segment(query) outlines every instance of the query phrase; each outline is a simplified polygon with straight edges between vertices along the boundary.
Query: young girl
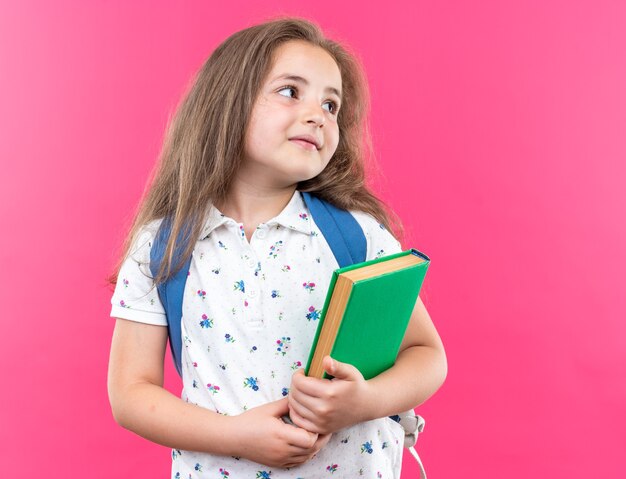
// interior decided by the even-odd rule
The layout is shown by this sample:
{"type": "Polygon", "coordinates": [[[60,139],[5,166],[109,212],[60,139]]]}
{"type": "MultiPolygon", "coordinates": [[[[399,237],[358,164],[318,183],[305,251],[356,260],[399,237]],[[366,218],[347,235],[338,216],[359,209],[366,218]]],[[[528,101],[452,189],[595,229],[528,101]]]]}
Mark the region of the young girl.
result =
{"type": "Polygon", "coordinates": [[[336,477],[399,478],[403,444],[403,427],[387,417],[422,403],[440,387],[447,373],[443,345],[420,298],[417,302],[395,366],[367,382],[353,366],[325,358],[325,369],[335,380],[307,378],[303,372],[333,270],[339,265],[301,197],[305,190],[353,213],[367,237],[367,259],[398,252],[402,247],[388,231],[389,221],[381,204],[365,187],[361,150],[367,101],[364,77],[356,60],[338,44],[325,38],[314,24],[298,19],[278,19],[237,32],[219,46],[204,65],[168,129],[159,168],[137,214],[117,276],[111,316],[117,318],[111,349],[108,384],[113,415],[120,425],[154,442],[172,447],[172,478],[309,478],[336,477]],[[164,356],[168,337],[166,315],[155,286],[170,276],[191,256],[183,304],[182,399],[163,389],[164,356]],[[162,219],[172,220],[172,232],[161,268],[154,278],[150,271],[150,248],[162,219]],[[180,233],[191,241],[173,243],[180,233]],[[280,419],[288,414],[297,428],[280,419]]]}

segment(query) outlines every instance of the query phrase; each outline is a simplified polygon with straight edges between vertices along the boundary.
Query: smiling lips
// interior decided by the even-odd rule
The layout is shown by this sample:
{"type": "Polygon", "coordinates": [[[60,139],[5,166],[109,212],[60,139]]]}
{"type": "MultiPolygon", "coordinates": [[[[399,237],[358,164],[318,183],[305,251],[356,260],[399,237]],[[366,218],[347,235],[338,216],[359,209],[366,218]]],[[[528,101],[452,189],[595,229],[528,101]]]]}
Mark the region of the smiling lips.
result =
{"type": "Polygon", "coordinates": [[[319,142],[313,136],[307,135],[294,137],[289,140],[299,145],[308,150],[319,150],[320,148],[319,142]]]}

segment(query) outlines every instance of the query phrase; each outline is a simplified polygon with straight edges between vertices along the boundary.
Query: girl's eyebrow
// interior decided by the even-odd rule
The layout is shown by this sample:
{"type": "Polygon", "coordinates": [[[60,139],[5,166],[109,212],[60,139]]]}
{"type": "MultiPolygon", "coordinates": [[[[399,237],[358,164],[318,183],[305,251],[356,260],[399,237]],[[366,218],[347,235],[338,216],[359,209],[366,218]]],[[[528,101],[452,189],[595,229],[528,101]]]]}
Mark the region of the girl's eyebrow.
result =
{"type": "MultiPolygon", "coordinates": [[[[289,80],[300,83],[304,84],[305,86],[309,86],[309,81],[301,76],[292,74],[282,74],[272,80],[272,83],[279,80],[289,80]]],[[[329,92],[334,94],[339,97],[340,101],[343,98],[340,91],[333,87],[326,87],[324,92],[329,92]]]]}

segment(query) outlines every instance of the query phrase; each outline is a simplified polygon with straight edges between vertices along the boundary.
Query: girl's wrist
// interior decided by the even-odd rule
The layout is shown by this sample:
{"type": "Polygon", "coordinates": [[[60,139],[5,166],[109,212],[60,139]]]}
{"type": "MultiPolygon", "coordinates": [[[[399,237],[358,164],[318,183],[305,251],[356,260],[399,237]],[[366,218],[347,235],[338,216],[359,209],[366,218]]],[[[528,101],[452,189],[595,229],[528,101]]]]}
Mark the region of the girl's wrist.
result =
{"type": "Polygon", "coordinates": [[[245,446],[245,434],[243,433],[244,429],[241,419],[242,414],[234,416],[222,416],[224,420],[222,426],[223,435],[222,438],[222,446],[224,450],[221,455],[237,457],[242,457],[245,446]]]}
{"type": "Polygon", "coordinates": [[[362,413],[361,422],[374,420],[384,416],[380,411],[381,400],[376,387],[376,382],[371,379],[365,381],[365,387],[362,401],[361,402],[362,407],[361,409],[362,413]]]}
{"type": "Polygon", "coordinates": [[[240,428],[236,420],[237,416],[228,416],[212,411],[207,411],[209,416],[203,426],[204,430],[210,431],[205,437],[205,444],[201,445],[199,451],[224,456],[233,456],[238,457],[240,452],[241,438],[239,436],[240,428]]]}

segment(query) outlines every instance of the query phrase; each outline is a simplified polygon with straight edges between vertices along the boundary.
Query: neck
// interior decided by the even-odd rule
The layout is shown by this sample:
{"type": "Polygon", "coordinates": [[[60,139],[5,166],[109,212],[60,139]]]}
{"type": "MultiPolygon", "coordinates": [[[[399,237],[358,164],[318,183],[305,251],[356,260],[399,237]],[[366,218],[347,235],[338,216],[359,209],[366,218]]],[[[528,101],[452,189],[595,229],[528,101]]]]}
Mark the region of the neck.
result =
{"type": "Polygon", "coordinates": [[[257,185],[237,179],[233,184],[227,196],[227,198],[223,203],[215,205],[223,214],[244,225],[246,231],[252,231],[261,223],[266,222],[280,213],[290,201],[296,189],[296,185],[283,188],[270,188],[257,185]]]}

